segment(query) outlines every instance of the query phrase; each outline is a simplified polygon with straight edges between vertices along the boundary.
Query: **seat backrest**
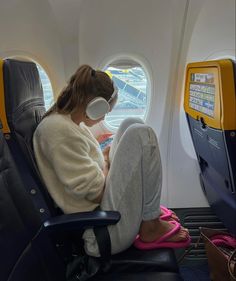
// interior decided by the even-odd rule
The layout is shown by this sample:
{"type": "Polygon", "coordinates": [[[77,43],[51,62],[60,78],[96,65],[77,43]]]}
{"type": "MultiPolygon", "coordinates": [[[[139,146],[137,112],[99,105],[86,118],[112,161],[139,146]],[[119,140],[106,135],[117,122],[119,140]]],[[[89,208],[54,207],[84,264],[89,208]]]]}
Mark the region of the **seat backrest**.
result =
{"type": "Polygon", "coordinates": [[[203,189],[210,205],[217,215],[232,234],[236,235],[236,90],[236,86],[235,64],[232,60],[227,59],[223,60],[194,63],[187,65],[185,91],[185,109],[189,126],[194,146],[201,170],[200,177],[203,189]]]}
{"type": "Polygon", "coordinates": [[[64,269],[56,253],[47,237],[38,234],[41,226],[41,220],[40,215],[33,205],[31,196],[26,192],[25,188],[9,150],[3,134],[0,129],[0,250],[0,281],[42,281],[63,280],[61,276],[65,276],[63,271],[64,269]]]}
{"type": "Polygon", "coordinates": [[[32,62],[20,61],[9,59],[5,59],[3,66],[4,87],[5,97],[5,104],[8,124],[12,133],[14,132],[23,151],[27,149],[26,156],[31,158],[33,156],[32,149],[32,136],[45,111],[43,95],[43,91],[36,64],[32,62]]]}
{"type": "Polygon", "coordinates": [[[49,195],[38,170],[34,156],[32,142],[33,134],[45,111],[43,93],[41,82],[36,64],[28,61],[20,61],[9,59],[3,61],[3,73],[4,93],[0,93],[0,95],[4,95],[7,124],[9,128],[9,132],[5,136],[11,152],[15,159],[17,166],[20,170],[20,173],[25,182],[25,186],[33,197],[34,203],[39,211],[43,221],[52,215],[56,215],[56,211],[54,203],[49,195]]]}
{"type": "MultiPolygon", "coordinates": [[[[55,280],[60,281],[65,281],[66,269],[65,259],[71,258],[71,243],[70,234],[62,237],[58,234],[54,237],[49,238],[47,234],[41,231],[42,223],[53,216],[58,214],[53,201],[49,195],[45,186],[39,174],[33,153],[32,140],[33,134],[45,111],[44,106],[43,92],[37,68],[35,63],[12,60],[6,60],[0,63],[0,120],[3,119],[0,126],[4,134],[0,131],[0,227],[0,260],[3,261],[0,266],[0,281],[51,281],[55,280]],[[55,249],[58,243],[60,244],[59,249],[55,249]]],[[[75,246],[81,241],[77,236],[75,246]]]]}

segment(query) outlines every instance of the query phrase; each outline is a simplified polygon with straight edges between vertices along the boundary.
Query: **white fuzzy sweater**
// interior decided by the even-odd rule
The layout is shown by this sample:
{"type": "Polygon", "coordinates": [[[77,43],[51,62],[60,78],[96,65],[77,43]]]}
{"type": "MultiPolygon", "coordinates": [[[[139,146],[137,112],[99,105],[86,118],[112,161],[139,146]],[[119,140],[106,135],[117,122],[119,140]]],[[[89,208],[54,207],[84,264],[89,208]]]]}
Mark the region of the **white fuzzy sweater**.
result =
{"type": "Polygon", "coordinates": [[[43,119],[35,131],[33,139],[34,151],[38,167],[42,177],[47,187],[49,192],[56,203],[65,213],[72,213],[82,211],[92,211],[98,204],[92,202],[101,192],[105,183],[105,179],[102,171],[104,163],[103,155],[98,143],[87,127],[83,124],[78,125],[73,122],[69,116],[55,113],[43,119]]]}

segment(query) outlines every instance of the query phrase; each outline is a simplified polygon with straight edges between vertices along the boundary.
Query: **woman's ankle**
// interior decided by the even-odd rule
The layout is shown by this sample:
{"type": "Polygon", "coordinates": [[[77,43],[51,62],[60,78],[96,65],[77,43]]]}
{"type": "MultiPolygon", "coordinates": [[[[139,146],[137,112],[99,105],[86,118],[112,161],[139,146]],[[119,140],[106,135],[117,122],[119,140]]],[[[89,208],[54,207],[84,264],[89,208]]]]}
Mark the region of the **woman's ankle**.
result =
{"type": "MultiPolygon", "coordinates": [[[[175,226],[176,225],[170,222],[161,220],[162,219],[157,218],[157,219],[149,221],[144,221],[141,223],[139,235],[140,235],[140,239],[145,242],[151,242],[156,240],[160,238],[164,235],[170,232],[175,226]]],[[[171,237],[167,240],[173,241],[177,241],[186,240],[188,236],[189,235],[187,230],[182,227],[180,227],[176,234],[171,235],[171,237]]]]}
{"type": "Polygon", "coordinates": [[[155,240],[158,235],[158,233],[160,229],[161,223],[159,219],[158,218],[153,220],[147,221],[142,221],[140,228],[139,235],[140,235],[140,239],[146,242],[150,242],[154,240],[155,240]]]}

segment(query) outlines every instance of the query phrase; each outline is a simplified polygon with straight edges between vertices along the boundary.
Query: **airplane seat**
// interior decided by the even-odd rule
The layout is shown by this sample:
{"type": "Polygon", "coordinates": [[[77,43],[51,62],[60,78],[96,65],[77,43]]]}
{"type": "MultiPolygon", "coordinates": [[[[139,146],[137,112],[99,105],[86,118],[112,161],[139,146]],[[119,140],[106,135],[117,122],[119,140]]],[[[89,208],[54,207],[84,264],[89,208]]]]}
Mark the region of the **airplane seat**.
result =
{"type": "MultiPolygon", "coordinates": [[[[35,64],[10,60],[4,62],[0,62],[1,66],[0,73],[0,99],[1,103],[0,118],[4,135],[0,131],[0,186],[1,190],[0,197],[1,221],[0,234],[1,252],[4,270],[0,269],[1,280],[16,281],[23,281],[33,280],[37,281],[66,280],[66,267],[70,261],[66,255],[67,264],[64,263],[64,252],[59,253],[55,241],[57,236],[62,237],[66,240],[70,237],[71,232],[80,233],[82,229],[113,224],[119,220],[119,214],[115,212],[105,212],[101,211],[55,216],[49,212],[43,218],[42,212],[34,201],[35,192],[32,192],[32,182],[28,177],[29,173],[36,179],[37,174],[33,173],[28,161],[34,157],[24,155],[30,151],[22,146],[27,144],[24,138],[24,130],[35,127],[31,125],[27,126],[27,118],[29,117],[35,120],[34,114],[27,114],[27,107],[31,103],[27,89],[34,89],[36,79],[31,79],[36,72],[30,68],[36,68],[35,64]],[[4,90],[2,70],[4,64],[4,90]],[[29,84],[25,91],[26,80],[29,84]],[[20,105],[18,109],[17,102],[20,105]],[[22,113],[26,120],[20,114],[22,113]],[[9,118],[11,122],[7,123],[9,118]]],[[[173,250],[169,249],[163,249],[151,251],[140,251],[132,247],[121,253],[112,257],[110,270],[107,274],[100,273],[94,280],[115,280],[114,274],[118,275],[120,280],[138,280],[145,275],[146,280],[182,280],[178,273],[178,268],[173,250]]],[[[44,201],[44,193],[42,197],[43,203],[47,208],[48,201],[44,201]]],[[[30,133],[26,132],[26,136],[30,144],[30,133]]],[[[37,192],[41,191],[42,185],[37,192]]]]}
{"type": "Polygon", "coordinates": [[[232,235],[236,235],[236,89],[235,91],[236,81],[235,62],[229,59],[204,62],[197,62],[188,64],[186,71],[184,106],[190,131],[200,168],[200,181],[204,192],[212,209],[232,235]]]}
{"type": "Polygon", "coordinates": [[[2,63],[3,81],[3,90],[5,94],[2,98],[5,105],[5,115],[7,127],[4,133],[8,144],[17,165],[21,170],[21,172],[26,178],[28,192],[31,194],[34,204],[38,210],[43,221],[52,215],[56,215],[58,211],[55,207],[53,200],[50,197],[38,171],[34,157],[32,141],[33,132],[40,121],[45,111],[42,87],[40,82],[37,68],[35,64],[31,62],[27,62],[7,59],[2,63]],[[10,94],[11,92],[14,96],[14,99],[10,94]]]}
{"type": "Polygon", "coordinates": [[[64,272],[60,272],[63,267],[57,255],[53,255],[52,245],[41,239],[37,235],[41,226],[41,219],[38,213],[33,206],[30,196],[25,189],[19,176],[15,165],[7,146],[4,136],[0,129],[0,249],[1,247],[0,256],[1,263],[0,268],[0,280],[5,281],[26,281],[35,280],[33,281],[52,280],[56,276],[60,281],[60,275],[64,272]],[[50,267],[46,266],[50,261],[50,267]],[[58,265],[54,268],[54,262],[58,265]]]}

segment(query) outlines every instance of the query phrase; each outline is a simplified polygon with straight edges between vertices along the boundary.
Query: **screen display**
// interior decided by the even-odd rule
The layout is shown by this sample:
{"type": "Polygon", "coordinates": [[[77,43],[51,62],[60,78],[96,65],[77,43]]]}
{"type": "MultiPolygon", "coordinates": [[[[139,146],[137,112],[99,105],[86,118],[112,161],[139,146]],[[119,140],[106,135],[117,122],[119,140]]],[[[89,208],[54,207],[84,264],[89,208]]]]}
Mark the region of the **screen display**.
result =
{"type": "Polygon", "coordinates": [[[189,107],[195,110],[205,114],[211,117],[215,116],[214,115],[215,99],[215,93],[214,74],[212,73],[192,73],[190,77],[189,92],[189,107]]]}

